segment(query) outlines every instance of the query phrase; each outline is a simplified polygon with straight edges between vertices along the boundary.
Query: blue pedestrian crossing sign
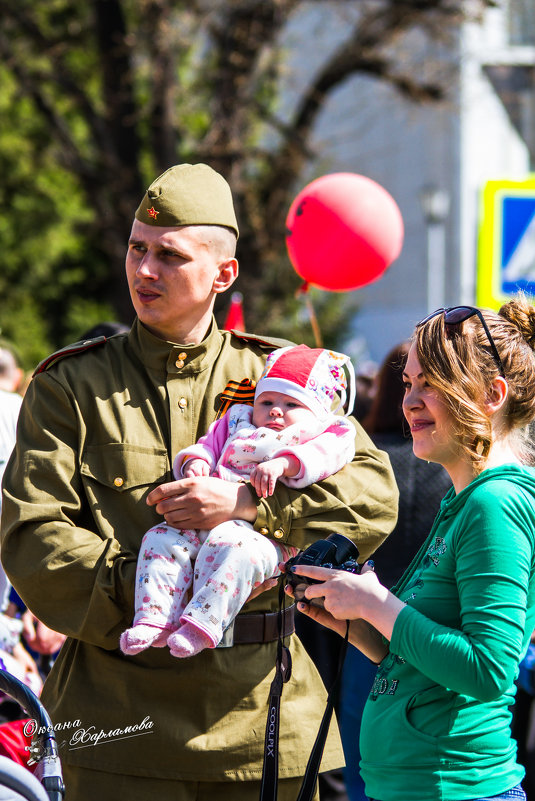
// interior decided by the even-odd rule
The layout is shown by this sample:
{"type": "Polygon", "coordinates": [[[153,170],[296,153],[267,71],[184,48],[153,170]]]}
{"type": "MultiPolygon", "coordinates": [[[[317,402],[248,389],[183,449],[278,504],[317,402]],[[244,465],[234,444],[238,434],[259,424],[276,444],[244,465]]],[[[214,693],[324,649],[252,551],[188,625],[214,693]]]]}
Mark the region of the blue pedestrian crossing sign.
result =
{"type": "Polygon", "coordinates": [[[482,190],[482,213],[479,234],[477,284],[477,304],[484,307],[496,308],[522,290],[535,298],[535,174],[523,180],[489,180],[482,190]]]}

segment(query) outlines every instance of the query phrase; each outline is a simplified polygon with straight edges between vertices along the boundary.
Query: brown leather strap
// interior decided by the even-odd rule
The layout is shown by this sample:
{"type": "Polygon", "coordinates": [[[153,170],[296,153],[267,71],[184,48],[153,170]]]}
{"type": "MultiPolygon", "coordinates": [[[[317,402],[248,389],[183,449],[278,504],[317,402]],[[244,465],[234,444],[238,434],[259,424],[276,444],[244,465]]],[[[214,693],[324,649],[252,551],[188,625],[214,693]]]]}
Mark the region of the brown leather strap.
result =
{"type": "MultiPolygon", "coordinates": [[[[241,614],[236,617],[234,622],[233,641],[234,644],[241,644],[264,643],[275,641],[278,639],[277,611],[272,613],[257,613],[241,614]]],[[[295,630],[295,624],[294,620],[295,612],[295,603],[283,611],[282,632],[282,636],[286,636],[292,634],[295,630]]]]}

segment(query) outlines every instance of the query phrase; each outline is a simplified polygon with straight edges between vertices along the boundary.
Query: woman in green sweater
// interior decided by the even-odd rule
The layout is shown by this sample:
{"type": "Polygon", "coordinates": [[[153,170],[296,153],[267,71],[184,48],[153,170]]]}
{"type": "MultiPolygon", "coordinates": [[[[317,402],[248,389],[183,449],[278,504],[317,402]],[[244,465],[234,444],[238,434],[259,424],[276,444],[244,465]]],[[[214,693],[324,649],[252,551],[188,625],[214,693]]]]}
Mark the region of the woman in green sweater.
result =
{"type": "Polygon", "coordinates": [[[405,392],[403,408],[412,433],[414,453],[420,458],[444,465],[454,485],[443,501],[428,538],[392,592],[381,585],[369,562],[358,575],[322,568],[296,568],[296,572],[322,582],[307,587],[306,598],[324,598],[324,609],[301,602],[299,610],[344,636],[349,621],[349,640],[380,666],[364,711],[360,735],[361,771],[369,798],[381,801],[465,801],[493,799],[526,799],[520,783],[525,771],[516,761],[516,743],[511,739],[510,725],[517,670],[535,625],[535,468],[527,466],[530,451],[525,436],[526,425],[535,418],[535,308],[523,298],[504,304],[499,314],[464,306],[438,310],[418,324],[404,370],[405,392]]]}

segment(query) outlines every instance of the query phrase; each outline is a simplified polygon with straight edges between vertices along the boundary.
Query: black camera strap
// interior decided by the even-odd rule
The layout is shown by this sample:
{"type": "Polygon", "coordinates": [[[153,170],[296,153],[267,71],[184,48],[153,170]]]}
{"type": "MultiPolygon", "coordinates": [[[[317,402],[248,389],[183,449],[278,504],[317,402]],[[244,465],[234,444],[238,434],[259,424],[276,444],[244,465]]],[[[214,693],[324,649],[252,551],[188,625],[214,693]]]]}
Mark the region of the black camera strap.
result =
{"type": "MultiPolygon", "coordinates": [[[[284,607],[284,589],[281,581],[279,588],[278,637],[275,673],[270,689],[265,737],[263,769],[259,801],[277,801],[278,785],[278,753],[280,718],[280,704],[283,686],[291,677],[291,658],[289,649],[282,643],[282,615],[284,607]]],[[[296,801],[311,801],[313,797],[322,756],[339,689],[339,685],[348,642],[349,626],[348,620],[344,640],[340,650],[337,674],[328,694],[326,707],[311,754],[309,758],[301,787],[296,801]]]]}
{"type": "Polygon", "coordinates": [[[284,602],[285,594],[282,580],[279,585],[279,604],[277,621],[278,631],[277,651],[275,673],[270,689],[268,704],[268,713],[265,736],[263,769],[259,801],[276,801],[278,788],[278,751],[280,720],[280,702],[284,683],[288,681],[291,675],[291,657],[289,649],[284,645],[282,639],[284,602]]]}
{"type": "Polygon", "coordinates": [[[328,693],[327,704],[307,766],[303,780],[297,799],[297,801],[310,801],[313,797],[324,747],[328,733],[333,711],[337,700],[342,670],[348,643],[349,625],[349,621],[347,621],[346,628],[346,633],[339,654],[339,662],[336,676],[328,693]]]}

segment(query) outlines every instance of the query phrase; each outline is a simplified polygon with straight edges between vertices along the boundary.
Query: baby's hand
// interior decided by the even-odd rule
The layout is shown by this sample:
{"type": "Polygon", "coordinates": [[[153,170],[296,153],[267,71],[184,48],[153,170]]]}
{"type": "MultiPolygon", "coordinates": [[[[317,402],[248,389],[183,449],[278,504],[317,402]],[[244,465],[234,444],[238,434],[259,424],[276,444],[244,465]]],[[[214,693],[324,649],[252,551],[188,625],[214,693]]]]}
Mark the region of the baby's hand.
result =
{"type": "Polygon", "coordinates": [[[184,477],[209,476],[209,467],[207,463],[202,459],[198,459],[189,460],[183,470],[184,477]]]}
{"type": "Polygon", "coordinates": [[[285,471],[288,467],[288,459],[285,457],[279,457],[268,461],[258,464],[252,472],[250,476],[250,481],[258,496],[264,498],[272,495],[274,491],[277,479],[284,475],[285,471]]]}

